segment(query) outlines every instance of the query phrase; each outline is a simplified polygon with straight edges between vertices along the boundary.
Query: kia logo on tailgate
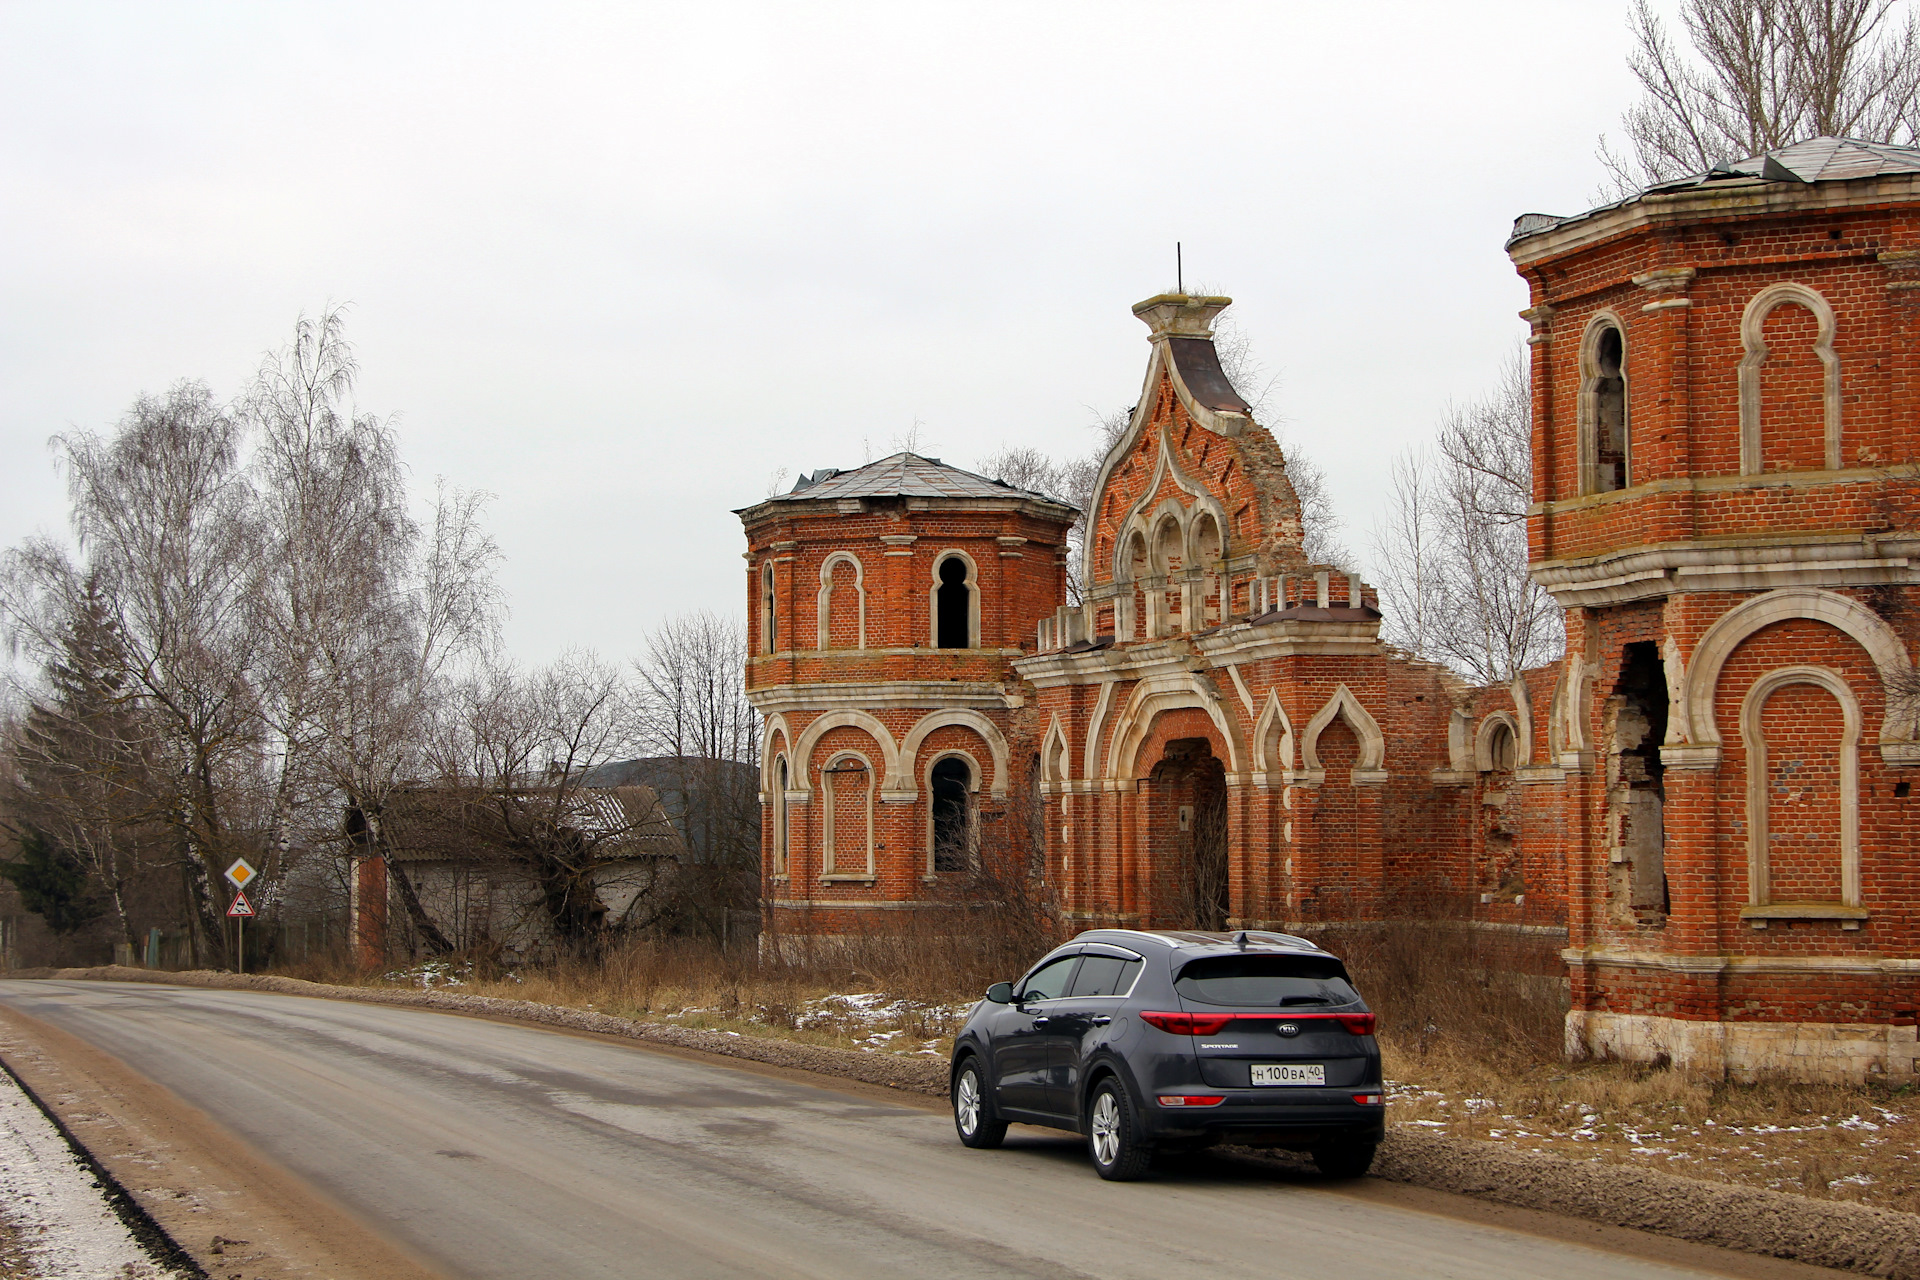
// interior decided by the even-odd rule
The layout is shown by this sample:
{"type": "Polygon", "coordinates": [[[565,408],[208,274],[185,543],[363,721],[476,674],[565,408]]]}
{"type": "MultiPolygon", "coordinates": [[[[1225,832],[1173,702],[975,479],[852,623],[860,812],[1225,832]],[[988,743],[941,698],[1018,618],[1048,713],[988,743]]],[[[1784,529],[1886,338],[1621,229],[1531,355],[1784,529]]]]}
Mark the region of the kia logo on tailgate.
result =
{"type": "Polygon", "coordinates": [[[1282,1022],[1276,1027],[1278,1034],[1288,1037],[1296,1036],[1300,1029],[1298,1024],[1293,1022],[1282,1022]]]}

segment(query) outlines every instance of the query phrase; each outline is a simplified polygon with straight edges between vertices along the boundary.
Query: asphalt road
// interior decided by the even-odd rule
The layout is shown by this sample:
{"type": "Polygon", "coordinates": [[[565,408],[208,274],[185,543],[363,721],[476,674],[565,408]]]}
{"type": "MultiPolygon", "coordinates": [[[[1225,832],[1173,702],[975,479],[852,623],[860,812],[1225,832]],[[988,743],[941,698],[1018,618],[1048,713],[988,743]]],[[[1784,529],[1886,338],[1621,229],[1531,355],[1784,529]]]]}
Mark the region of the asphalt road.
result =
{"type": "Polygon", "coordinates": [[[1634,1278],[1715,1275],[1398,1206],[1328,1186],[1203,1159],[1139,1184],[1105,1184],[1091,1172],[1078,1139],[1017,1128],[1000,1152],[962,1149],[945,1114],[616,1042],[426,1011],[241,992],[100,983],[0,982],[0,1000],[96,1045],[220,1120],[246,1141],[451,1276],[513,1278],[789,1276],[1308,1277],[1634,1278]]]}

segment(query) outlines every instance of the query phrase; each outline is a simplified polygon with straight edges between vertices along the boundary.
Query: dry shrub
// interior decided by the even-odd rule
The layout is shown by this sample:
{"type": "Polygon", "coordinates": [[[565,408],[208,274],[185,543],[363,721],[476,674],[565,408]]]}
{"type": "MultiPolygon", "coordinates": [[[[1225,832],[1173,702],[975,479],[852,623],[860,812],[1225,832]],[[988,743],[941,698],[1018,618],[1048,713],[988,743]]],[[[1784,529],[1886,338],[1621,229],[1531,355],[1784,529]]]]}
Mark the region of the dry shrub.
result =
{"type": "Polygon", "coordinates": [[[1342,957],[1369,1006],[1380,1016],[1380,1035],[1388,1048],[1418,1062],[1440,1055],[1484,1062],[1507,1070],[1560,1061],[1568,1000],[1560,936],[1549,928],[1477,926],[1456,900],[1440,895],[1410,897],[1395,904],[1388,920],[1332,922],[1306,931],[1317,944],[1342,957]]]}

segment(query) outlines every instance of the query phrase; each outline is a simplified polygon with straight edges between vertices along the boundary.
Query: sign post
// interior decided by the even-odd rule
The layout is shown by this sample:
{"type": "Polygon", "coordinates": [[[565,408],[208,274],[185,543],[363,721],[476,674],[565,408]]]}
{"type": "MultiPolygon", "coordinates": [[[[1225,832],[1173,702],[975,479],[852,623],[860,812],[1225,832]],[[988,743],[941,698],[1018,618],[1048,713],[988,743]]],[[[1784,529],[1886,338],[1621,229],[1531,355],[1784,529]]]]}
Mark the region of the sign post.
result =
{"type": "Polygon", "coordinates": [[[236,919],[237,936],[236,957],[238,973],[244,974],[244,920],[255,913],[244,892],[245,886],[253,880],[257,874],[244,858],[239,858],[225,871],[225,877],[235,886],[236,893],[226,915],[236,919]]]}

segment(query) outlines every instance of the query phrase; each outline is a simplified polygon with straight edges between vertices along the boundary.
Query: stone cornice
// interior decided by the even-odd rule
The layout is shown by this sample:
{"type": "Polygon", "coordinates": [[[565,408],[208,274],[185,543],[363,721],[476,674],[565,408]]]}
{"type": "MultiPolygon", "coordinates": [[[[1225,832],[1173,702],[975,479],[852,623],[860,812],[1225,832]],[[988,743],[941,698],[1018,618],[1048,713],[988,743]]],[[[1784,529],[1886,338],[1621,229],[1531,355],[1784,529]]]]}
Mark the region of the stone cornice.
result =
{"type": "Polygon", "coordinates": [[[1531,567],[1533,579],[1564,608],[1589,607],[1688,592],[1762,590],[1794,585],[1859,586],[1889,583],[1920,583],[1920,537],[1852,534],[1810,534],[1707,540],[1633,548],[1593,557],[1535,562],[1531,567]]]}
{"type": "Polygon", "coordinates": [[[810,711],[961,707],[981,709],[1005,709],[1020,706],[1024,699],[1009,693],[999,683],[962,681],[872,681],[846,684],[778,684],[747,691],[746,698],[763,715],[810,711]]]}
{"type": "Polygon", "coordinates": [[[1683,955],[1605,946],[1567,949],[1560,953],[1569,966],[1600,966],[1646,968],[1685,973],[1906,974],[1920,973],[1920,958],[1889,957],[1867,953],[1840,955],[1683,955]]]}
{"type": "Polygon", "coordinates": [[[1517,267],[1524,268],[1611,240],[1679,225],[1807,214],[1833,210],[1861,209],[1920,200],[1920,175],[1895,174],[1848,181],[1826,181],[1804,185],[1752,180],[1714,183],[1677,192],[1648,194],[1618,206],[1575,217],[1556,226],[1510,242],[1507,252],[1517,267]]]}

